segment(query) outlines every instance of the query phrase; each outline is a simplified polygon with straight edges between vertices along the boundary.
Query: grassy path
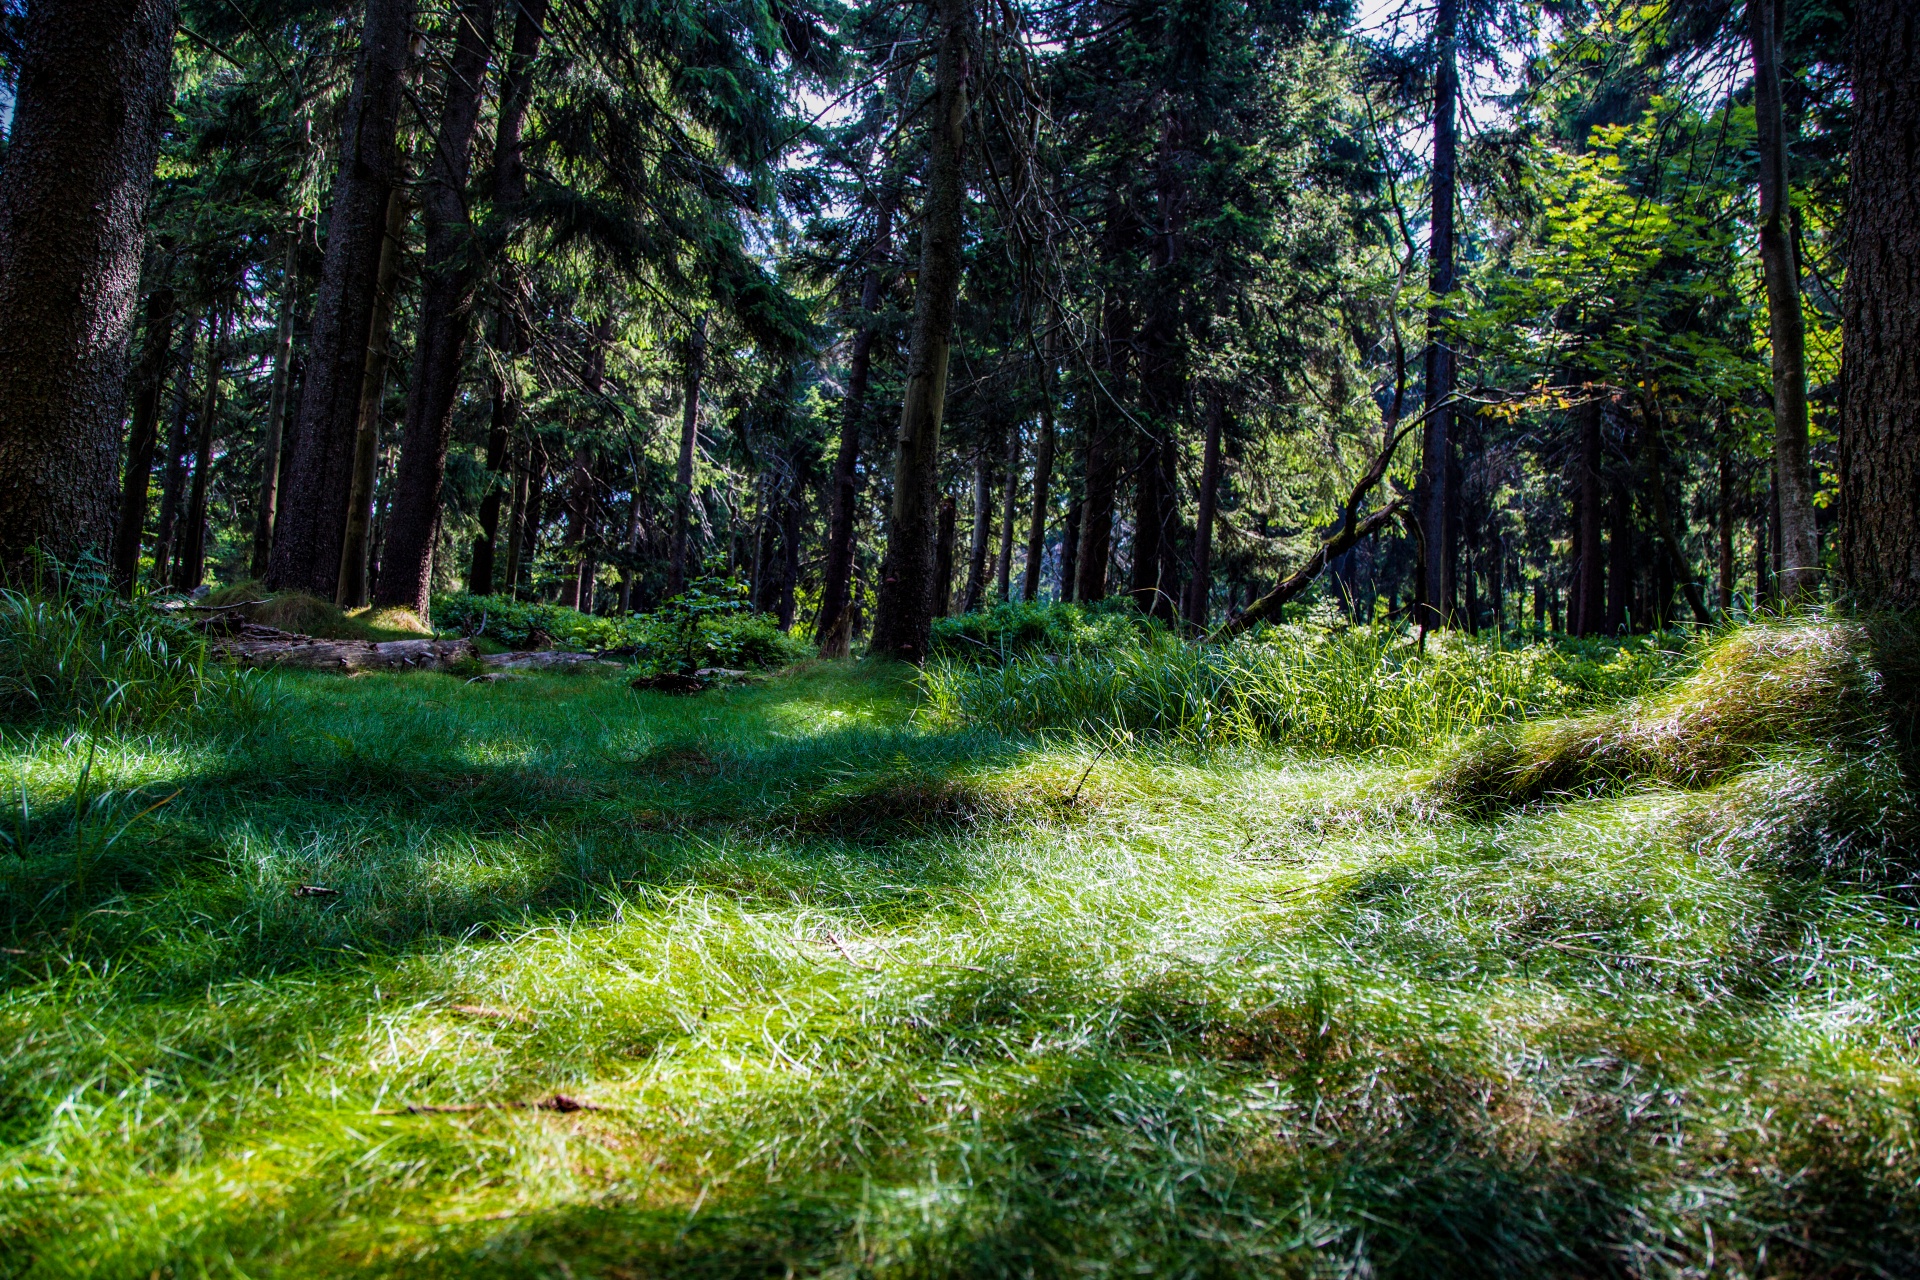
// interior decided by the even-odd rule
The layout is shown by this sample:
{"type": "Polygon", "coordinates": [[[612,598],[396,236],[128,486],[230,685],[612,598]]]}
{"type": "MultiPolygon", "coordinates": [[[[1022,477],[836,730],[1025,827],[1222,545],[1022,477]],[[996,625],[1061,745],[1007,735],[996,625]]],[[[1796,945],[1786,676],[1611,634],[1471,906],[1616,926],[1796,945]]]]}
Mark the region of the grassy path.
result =
{"type": "Polygon", "coordinates": [[[1538,1275],[1912,1273],[1918,1256],[1920,933],[1895,894],[1787,873],[1709,821],[1747,792],[1653,790],[1470,821],[1440,815],[1405,766],[1255,757],[1120,757],[917,727],[901,669],[806,667],[762,686],[677,701],[590,676],[468,686],[449,676],[285,679],[271,707],[198,740],[10,737],[0,759],[14,847],[0,886],[0,1276],[1538,1275]]]}

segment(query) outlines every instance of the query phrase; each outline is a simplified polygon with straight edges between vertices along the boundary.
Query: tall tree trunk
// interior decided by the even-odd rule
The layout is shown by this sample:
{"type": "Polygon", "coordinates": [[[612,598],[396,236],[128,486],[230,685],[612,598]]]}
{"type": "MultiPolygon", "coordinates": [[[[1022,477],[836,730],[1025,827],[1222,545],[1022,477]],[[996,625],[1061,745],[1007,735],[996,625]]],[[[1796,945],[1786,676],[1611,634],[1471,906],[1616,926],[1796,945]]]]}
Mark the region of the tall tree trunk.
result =
{"type": "Polygon", "coordinates": [[[992,520],[992,462],[986,447],[982,445],[975,453],[971,532],[967,576],[961,613],[972,612],[981,605],[986,588],[987,560],[992,520]]]}
{"type": "MultiPolygon", "coordinates": [[[[473,545],[468,590],[477,595],[490,595],[494,589],[495,552],[503,494],[497,481],[491,484],[481,504],[479,512],[480,532],[473,545]]],[[[509,450],[518,413],[517,396],[510,394],[505,379],[496,373],[491,380],[491,413],[486,456],[486,467],[490,477],[507,472],[511,484],[509,450]]]]}
{"type": "Polygon", "coordinates": [[[1611,483],[1611,527],[1608,541],[1610,558],[1605,611],[1600,632],[1611,636],[1631,629],[1634,600],[1635,554],[1631,495],[1624,479],[1616,474],[1611,483]]]}
{"type": "MultiPolygon", "coordinates": [[[[593,531],[598,486],[594,472],[595,457],[588,432],[576,423],[576,431],[580,436],[568,493],[566,546],[572,554],[569,576],[563,580],[560,603],[585,610],[591,602],[595,539],[593,531]]],[[[614,330],[611,311],[594,325],[583,373],[583,386],[590,404],[598,400],[603,390],[606,354],[614,330]]]]}
{"type": "Polygon", "coordinates": [[[112,580],[119,593],[130,596],[134,588],[145,525],[160,406],[172,343],[176,307],[174,290],[163,276],[172,269],[170,261],[157,268],[162,277],[148,294],[141,354],[134,378],[132,413],[124,466],[119,518],[116,525],[111,564],[112,580]]]}
{"type": "Polygon", "coordinates": [[[883,198],[876,212],[876,230],[862,287],[860,303],[861,318],[850,349],[847,388],[841,408],[841,434],[831,482],[832,492],[821,603],[815,638],[823,657],[846,657],[850,651],[851,589],[854,559],[855,519],[858,497],[858,459],[861,440],[861,419],[870,382],[872,352],[878,333],[875,319],[884,285],[882,271],[890,253],[893,210],[890,195],[883,198]]]}
{"type": "Polygon", "coordinates": [[[629,444],[630,498],[625,532],[621,544],[626,558],[621,567],[621,581],[618,600],[618,611],[623,614],[631,613],[633,606],[633,590],[635,579],[635,567],[645,526],[645,473],[637,451],[629,444]]]}
{"type": "Polygon", "coordinates": [[[1818,548],[1809,457],[1804,328],[1797,264],[1792,240],[1787,145],[1780,71],[1784,0],[1746,0],[1754,68],[1754,102],[1759,161],[1759,240],[1768,301],[1775,428],[1775,461],[1780,483],[1782,553],[1779,566],[1781,590],[1789,601],[1810,596],[1818,586],[1818,548]]]}
{"type": "Polygon", "coordinates": [[[1424,629],[1449,625],[1448,611],[1455,591],[1452,579],[1452,530],[1455,519],[1451,469],[1451,408],[1445,407],[1454,390],[1455,362],[1449,334],[1449,299],[1455,284],[1455,218],[1457,163],[1456,121],[1458,89],[1456,45],[1459,0],[1436,0],[1435,43],[1438,53],[1434,80],[1429,287],[1435,301],[1428,314],[1428,344],[1425,356],[1425,420],[1418,509],[1428,548],[1417,623],[1424,629]]]}
{"type": "Polygon", "coordinates": [[[1907,0],[1857,0],[1855,16],[1852,153],[1849,174],[1849,256],[1844,290],[1843,359],[1845,394],[1841,414],[1841,558],[1845,584],[1864,603],[1878,608],[1920,605],[1920,237],[1920,9],[1907,0]]]}
{"type": "Polygon", "coordinates": [[[1576,549],[1577,565],[1574,594],[1570,606],[1569,631],[1585,637],[1610,630],[1606,615],[1606,577],[1603,559],[1603,504],[1601,468],[1601,405],[1594,399],[1578,407],[1577,418],[1579,432],[1576,549]]]}
{"type": "Polygon", "coordinates": [[[518,595],[523,580],[529,580],[537,557],[539,539],[544,517],[544,505],[549,457],[545,441],[536,436],[531,445],[531,457],[515,547],[513,589],[518,595]]]}
{"type": "Polygon", "coordinates": [[[1069,506],[1062,528],[1060,577],[1058,585],[1059,597],[1062,602],[1076,601],[1077,579],[1077,559],[1079,546],[1083,504],[1081,500],[1075,499],[1069,506]]]}
{"type": "Polygon", "coordinates": [[[161,127],[166,115],[174,6],[171,0],[34,0],[20,22],[13,118],[0,180],[0,456],[0,576],[20,576],[34,546],[66,561],[91,548],[106,554],[114,517],[130,323],[136,302],[144,222],[161,127]]]}
{"type": "Polygon", "coordinates": [[[935,554],[933,574],[934,594],[933,611],[934,617],[946,617],[951,611],[953,569],[957,541],[956,527],[957,505],[951,496],[943,496],[938,507],[935,554]]]}
{"type": "Polygon", "coordinates": [[[1113,433],[1104,422],[1111,411],[1106,405],[1090,405],[1086,458],[1085,486],[1076,560],[1075,600],[1081,603],[1094,603],[1106,598],[1108,569],[1112,548],[1112,528],[1116,482],[1113,433]]]}
{"type": "Polygon", "coordinates": [[[1723,616],[1729,614],[1732,608],[1735,576],[1734,543],[1734,513],[1732,464],[1727,447],[1722,443],[1717,456],[1718,493],[1717,514],[1717,585],[1718,607],[1723,616]]]}
{"type": "Polygon", "coordinates": [[[413,11],[412,0],[367,0],[358,66],[343,128],[340,166],[334,185],[322,273],[315,299],[286,495],[279,511],[266,582],[274,589],[297,589],[333,599],[339,583],[361,420],[362,392],[380,288],[380,263],[387,243],[391,197],[403,182],[403,165],[395,143],[398,115],[405,95],[413,11]]]}
{"type": "Polygon", "coordinates": [[[1018,495],[1021,452],[1021,424],[1016,420],[1009,428],[1006,448],[1004,490],[1002,495],[1001,522],[996,571],[997,600],[1003,602],[1011,599],[1011,568],[1018,495]]]}
{"type": "Polygon", "coordinates": [[[298,250],[303,222],[297,220],[287,239],[284,258],[282,288],[274,352],[274,362],[268,414],[263,433],[262,467],[249,572],[256,579],[267,573],[279,497],[282,445],[291,372],[295,300],[298,292],[298,250]]]}
{"type": "Polygon", "coordinates": [[[529,490],[531,459],[515,456],[511,470],[512,482],[510,507],[508,517],[507,555],[503,583],[505,595],[518,597],[523,557],[523,540],[525,512],[529,490]]]}
{"type": "Polygon", "coordinates": [[[968,97],[972,0],[936,0],[938,45],[921,229],[922,249],[896,454],[894,491],[871,647],[876,653],[916,662],[926,657],[934,603],[933,568],[940,442],[954,313],[962,262],[964,180],[962,158],[968,97]]]}
{"type": "Polygon", "coordinates": [[[454,13],[455,36],[435,144],[426,167],[421,198],[425,243],[419,318],[399,463],[382,553],[376,605],[408,607],[423,621],[430,619],[434,551],[452,422],[471,326],[480,262],[467,207],[472,142],[479,119],[493,33],[495,0],[461,0],[454,13]]]}
{"type": "Polygon", "coordinates": [[[368,560],[377,475],[380,419],[389,367],[393,307],[397,290],[408,211],[404,190],[396,185],[390,193],[382,252],[377,264],[375,300],[363,362],[357,421],[339,562],[336,566],[334,601],[342,608],[367,604],[368,560]]]}
{"type": "Polygon", "coordinates": [[[1226,411],[1224,399],[1218,390],[1211,390],[1207,398],[1206,421],[1202,469],[1192,550],[1192,577],[1187,593],[1184,614],[1185,620],[1193,627],[1204,630],[1208,620],[1211,577],[1211,551],[1212,527],[1215,519],[1221,460],[1221,444],[1226,411]]]}
{"type": "Polygon", "coordinates": [[[1132,558],[1129,576],[1129,591],[1137,608],[1149,614],[1158,612],[1160,555],[1162,535],[1162,486],[1165,479],[1160,472],[1158,440],[1142,432],[1136,438],[1137,455],[1132,558]]]}
{"type": "Polygon", "coordinates": [[[1032,498],[1027,541],[1027,555],[1022,587],[1022,600],[1030,602],[1036,600],[1045,555],[1051,481],[1056,447],[1056,435],[1052,386],[1053,374],[1053,335],[1050,328],[1044,341],[1041,372],[1041,422],[1033,475],[1032,498]]]}
{"type": "MultiPolygon", "coordinates": [[[[1656,403],[1646,406],[1645,419],[1648,431],[1647,446],[1649,465],[1649,502],[1670,580],[1680,585],[1697,622],[1704,626],[1712,624],[1712,616],[1706,604],[1701,583],[1683,549],[1679,530],[1674,522],[1665,488],[1665,461],[1666,453],[1663,409],[1656,403]]],[[[1661,602],[1664,611],[1668,598],[1663,595],[1661,602]]]]}
{"type": "Polygon", "coordinates": [[[207,334],[204,385],[198,424],[195,460],[180,557],[173,584],[178,590],[193,591],[204,582],[207,540],[209,471],[211,464],[213,431],[219,408],[219,386],[224,370],[227,331],[233,304],[231,299],[217,306],[207,334]]]}
{"type": "Polygon", "coordinates": [[[670,533],[668,577],[666,593],[669,598],[683,594],[687,585],[693,476],[698,437],[699,405],[706,347],[706,321],[703,316],[696,323],[687,340],[684,355],[682,425],[675,479],[673,521],[670,533]]]}
{"type": "Polygon", "coordinates": [[[191,314],[180,347],[174,405],[170,425],[165,437],[166,449],[161,507],[156,532],[150,582],[157,588],[164,588],[171,583],[171,565],[185,480],[184,456],[187,449],[195,343],[197,339],[199,318],[191,314]]]}

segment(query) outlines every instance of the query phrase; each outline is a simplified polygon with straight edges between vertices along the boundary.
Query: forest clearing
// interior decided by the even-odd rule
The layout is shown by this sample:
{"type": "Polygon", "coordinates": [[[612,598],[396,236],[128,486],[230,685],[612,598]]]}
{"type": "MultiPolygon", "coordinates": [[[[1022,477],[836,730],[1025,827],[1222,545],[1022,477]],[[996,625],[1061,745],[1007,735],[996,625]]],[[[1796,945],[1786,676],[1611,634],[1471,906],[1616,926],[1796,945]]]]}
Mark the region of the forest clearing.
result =
{"type": "Polygon", "coordinates": [[[1842,1280],[1920,1277],[1920,0],[17,0],[0,6],[0,1280],[1266,1277],[1842,1280]]]}

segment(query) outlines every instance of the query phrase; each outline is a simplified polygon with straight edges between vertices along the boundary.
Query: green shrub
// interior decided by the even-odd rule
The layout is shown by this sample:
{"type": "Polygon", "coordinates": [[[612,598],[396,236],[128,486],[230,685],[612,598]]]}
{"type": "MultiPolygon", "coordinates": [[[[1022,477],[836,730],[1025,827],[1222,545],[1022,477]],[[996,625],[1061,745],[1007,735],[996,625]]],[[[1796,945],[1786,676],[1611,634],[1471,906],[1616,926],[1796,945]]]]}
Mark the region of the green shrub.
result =
{"type": "Polygon", "coordinates": [[[1267,628],[1219,647],[1184,644],[1161,632],[1132,645],[1107,644],[1066,654],[1048,653],[990,668],[951,660],[931,664],[923,676],[932,717],[941,722],[999,727],[1030,733],[1128,734],[1199,744],[1265,744],[1323,753],[1421,749],[1478,727],[1573,711],[1604,699],[1642,691],[1678,667],[1683,655],[1649,644],[1568,652],[1550,643],[1512,648],[1456,634],[1434,636],[1423,651],[1405,633],[1386,627],[1359,627],[1338,631],[1293,625],[1267,628]]]}
{"type": "Polygon", "coordinates": [[[781,631],[773,618],[749,612],[736,585],[704,579],[653,614],[599,616],[555,604],[519,601],[508,597],[452,593],[434,597],[434,621],[440,628],[487,639],[518,650],[551,644],[560,649],[588,652],[629,651],[637,665],[652,672],[713,666],[769,668],[783,666],[806,655],[809,646],[781,631]]]}
{"type": "Polygon", "coordinates": [[[930,641],[930,654],[934,659],[968,663],[1003,663],[1044,653],[1060,655],[1095,652],[1116,647],[1137,648],[1167,634],[1163,625],[1144,616],[1124,596],[1090,606],[1069,603],[1009,602],[983,610],[935,620],[930,641]]]}

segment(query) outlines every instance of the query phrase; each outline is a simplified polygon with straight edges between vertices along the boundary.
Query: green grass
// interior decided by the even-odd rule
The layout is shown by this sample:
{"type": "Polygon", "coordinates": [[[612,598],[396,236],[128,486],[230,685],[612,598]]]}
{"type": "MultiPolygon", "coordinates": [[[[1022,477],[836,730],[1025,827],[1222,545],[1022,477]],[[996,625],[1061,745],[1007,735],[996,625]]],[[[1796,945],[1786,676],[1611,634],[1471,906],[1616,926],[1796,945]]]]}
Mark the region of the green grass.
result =
{"type": "MultiPolygon", "coordinates": [[[[763,684],[675,700],[593,676],[468,685],[451,676],[268,677],[247,715],[94,737],[63,722],[12,731],[0,756],[10,855],[0,866],[0,1276],[208,1276],[1899,1275],[1920,1272],[1920,923],[1899,855],[1906,787],[1879,648],[1843,624],[1810,623],[1664,659],[1609,722],[1743,742],[1710,769],[1610,768],[1605,782],[1496,794],[1519,760],[1512,733],[1373,754],[1378,731],[1332,755],[1314,738],[1170,733],[1143,719],[1122,750],[1099,724],[1035,702],[1052,735],[956,714],[903,667],[809,663],[763,684]],[[1752,683],[1737,644],[1764,654],[1838,653],[1831,662],[1777,661],[1812,710],[1747,734],[1701,730],[1701,709],[1752,683]],[[598,1110],[519,1107],[561,1094],[598,1110]]],[[[1508,718],[1597,705],[1564,655],[1484,660],[1553,663],[1566,700],[1508,718]]]]}

